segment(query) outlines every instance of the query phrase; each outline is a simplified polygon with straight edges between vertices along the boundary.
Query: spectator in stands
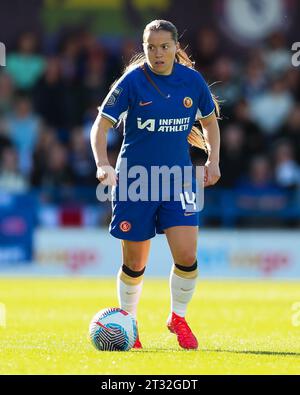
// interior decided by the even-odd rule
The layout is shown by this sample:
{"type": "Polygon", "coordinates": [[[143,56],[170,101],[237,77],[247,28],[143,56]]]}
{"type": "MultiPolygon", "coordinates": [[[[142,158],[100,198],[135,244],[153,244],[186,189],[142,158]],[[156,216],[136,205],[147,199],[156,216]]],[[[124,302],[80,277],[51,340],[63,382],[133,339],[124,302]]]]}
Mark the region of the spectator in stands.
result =
{"type": "Polygon", "coordinates": [[[275,147],[273,151],[274,167],[275,179],[278,185],[282,188],[293,191],[297,189],[300,185],[300,167],[295,159],[294,148],[291,142],[287,140],[278,140],[275,147]]]}
{"type": "Polygon", "coordinates": [[[237,195],[237,206],[241,209],[257,212],[267,212],[279,210],[285,206],[286,198],[284,193],[276,184],[273,177],[270,160],[265,156],[259,156],[252,159],[250,163],[248,176],[241,180],[236,189],[237,195]]]}
{"type": "Polygon", "coordinates": [[[219,181],[220,186],[227,188],[231,188],[235,186],[245,171],[248,158],[247,157],[247,153],[245,149],[246,145],[245,132],[241,127],[236,124],[229,124],[222,134],[222,138],[220,160],[220,165],[222,177],[219,181]]]}
{"type": "Polygon", "coordinates": [[[36,111],[40,114],[48,125],[60,129],[66,128],[68,123],[70,109],[67,103],[67,87],[62,75],[60,60],[58,57],[51,57],[47,59],[46,69],[44,74],[37,84],[34,91],[34,102],[36,111]]]}
{"type": "Polygon", "coordinates": [[[34,174],[32,180],[33,185],[43,188],[50,189],[57,188],[57,192],[60,193],[59,189],[62,187],[74,186],[74,178],[72,170],[68,163],[68,152],[66,148],[62,143],[56,142],[50,146],[46,160],[45,167],[42,172],[38,174],[34,174]]]}
{"type": "Polygon", "coordinates": [[[247,101],[242,98],[235,106],[233,110],[233,118],[238,125],[245,131],[245,149],[249,156],[259,155],[266,152],[266,148],[265,139],[264,135],[258,125],[251,118],[249,105],[247,101]]]}
{"type": "Polygon", "coordinates": [[[223,56],[218,58],[213,67],[214,75],[212,80],[217,82],[212,86],[212,90],[216,96],[216,97],[220,98],[222,107],[222,112],[225,116],[232,117],[232,107],[237,103],[241,96],[241,89],[237,71],[237,66],[231,58],[223,56]]]}
{"type": "Polygon", "coordinates": [[[138,44],[137,44],[136,40],[128,38],[127,38],[123,40],[121,48],[121,52],[122,70],[127,65],[135,54],[139,52],[138,44]]]}
{"type": "Polygon", "coordinates": [[[296,102],[300,103],[300,69],[295,67],[290,67],[292,68],[288,69],[284,76],[286,80],[288,90],[290,91],[293,96],[293,97],[296,102]]]}
{"type": "Polygon", "coordinates": [[[1,73],[0,76],[0,116],[3,117],[12,111],[13,106],[14,102],[14,85],[12,80],[8,73],[1,73]]]}
{"type": "Polygon", "coordinates": [[[33,88],[35,83],[39,79],[43,72],[45,67],[45,61],[43,56],[37,53],[38,44],[37,41],[37,36],[32,32],[26,32],[20,36],[18,44],[17,52],[14,52],[8,55],[7,60],[7,71],[12,78],[15,84],[17,89],[22,90],[29,91],[33,88]]]}
{"type": "Polygon", "coordinates": [[[264,50],[263,54],[267,68],[268,74],[272,76],[275,75],[280,75],[291,67],[291,53],[287,44],[286,39],[282,31],[273,31],[269,37],[266,43],[266,47],[264,50]]]}
{"type": "Polygon", "coordinates": [[[256,49],[251,52],[248,62],[245,64],[244,69],[242,80],[243,80],[242,87],[243,96],[248,100],[254,100],[257,96],[262,95],[265,91],[267,87],[268,80],[267,79],[267,73],[262,53],[260,49],[256,49]]]}
{"type": "Polygon", "coordinates": [[[298,103],[292,110],[286,122],[282,127],[279,132],[278,137],[279,139],[283,138],[289,140],[293,147],[295,152],[295,158],[297,161],[299,165],[300,163],[300,103],[298,103]]]}
{"type": "Polygon", "coordinates": [[[80,126],[72,130],[70,141],[70,149],[69,160],[70,166],[74,175],[74,181],[76,185],[85,186],[97,186],[95,175],[94,164],[93,156],[91,151],[86,143],[83,129],[80,126]]]}
{"type": "Polygon", "coordinates": [[[5,124],[8,132],[8,136],[16,147],[18,151],[20,159],[20,168],[21,172],[27,174],[30,172],[32,163],[32,156],[41,126],[41,121],[38,115],[33,111],[31,102],[28,96],[20,95],[15,100],[13,112],[6,117],[5,124]]]}
{"type": "Polygon", "coordinates": [[[37,141],[35,149],[33,155],[33,162],[31,176],[31,182],[33,186],[39,185],[40,179],[43,177],[47,170],[47,166],[48,156],[52,146],[55,146],[58,142],[55,130],[48,126],[44,126],[42,129],[37,141]]]}
{"type": "Polygon", "coordinates": [[[207,27],[203,27],[196,33],[195,37],[195,41],[192,45],[192,51],[196,69],[200,71],[208,82],[214,81],[213,70],[213,66],[220,56],[220,42],[219,37],[214,29],[207,27]]]}
{"type": "Polygon", "coordinates": [[[73,82],[77,81],[79,77],[78,72],[79,72],[78,67],[79,57],[81,46],[80,37],[77,32],[69,34],[63,38],[60,44],[61,47],[59,57],[60,59],[63,78],[64,80],[69,82],[73,82]]]}
{"type": "Polygon", "coordinates": [[[15,148],[11,146],[7,146],[2,150],[0,164],[0,190],[7,192],[16,193],[22,193],[28,191],[28,183],[25,177],[21,173],[18,168],[18,157],[17,152],[15,148]]]}
{"type": "Polygon", "coordinates": [[[86,71],[85,75],[83,79],[83,97],[84,101],[83,105],[85,110],[91,103],[98,102],[104,100],[106,94],[109,87],[107,80],[106,71],[106,58],[104,52],[96,49],[90,53],[87,59],[86,67],[86,71]]]}
{"type": "MultiPolygon", "coordinates": [[[[59,56],[61,67],[62,77],[66,87],[65,96],[66,100],[65,105],[65,123],[67,128],[70,129],[81,123],[84,111],[85,104],[82,92],[82,81],[83,75],[81,75],[81,68],[82,64],[81,53],[82,48],[81,31],[75,31],[74,33],[70,34],[63,40],[59,56]]],[[[67,135],[69,130],[65,130],[65,135],[62,134],[62,138],[66,143],[68,140],[67,135]]],[[[87,71],[85,71],[86,76],[87,71]]]]}
{"type": "Polygon", "coordinates": [[[254,121],[258,123],[265,135],[270,138],[277,133],[279,129],[287,119],[290,112],[294,105],[294,100],[290,92],[288,91],[286,81],[281,77],[273,80],[269,90],[250,101],[250,110],[254,121]]]}

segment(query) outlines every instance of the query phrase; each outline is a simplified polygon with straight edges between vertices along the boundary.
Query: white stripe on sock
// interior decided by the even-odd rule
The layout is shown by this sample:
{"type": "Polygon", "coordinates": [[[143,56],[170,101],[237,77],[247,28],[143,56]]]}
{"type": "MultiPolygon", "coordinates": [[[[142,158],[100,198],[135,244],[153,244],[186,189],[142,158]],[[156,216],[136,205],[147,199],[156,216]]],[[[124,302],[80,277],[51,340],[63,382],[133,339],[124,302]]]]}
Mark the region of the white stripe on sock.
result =
{"type": "Polygon", "coordinates": [[[170,276],[170,283],[169,281],[171,296],[171,311],[182,317],[185,317],[188,304],[192,298],[196,285],[197,281],[197,277],[193,279],[188,279],[180,277],[174,273],[173,267],[170,276]]]}
{"type": "Polygon", "coordinates": [[[119,306],[126,311],[130,312],[136,319],[137,311],[137,307],[140,297],[142,289],[143,283],[143,281],[136,285],[128,285],[126,284],[121,280],[119,275],[118,274],[117,281],[117,287],[119,306]]]}

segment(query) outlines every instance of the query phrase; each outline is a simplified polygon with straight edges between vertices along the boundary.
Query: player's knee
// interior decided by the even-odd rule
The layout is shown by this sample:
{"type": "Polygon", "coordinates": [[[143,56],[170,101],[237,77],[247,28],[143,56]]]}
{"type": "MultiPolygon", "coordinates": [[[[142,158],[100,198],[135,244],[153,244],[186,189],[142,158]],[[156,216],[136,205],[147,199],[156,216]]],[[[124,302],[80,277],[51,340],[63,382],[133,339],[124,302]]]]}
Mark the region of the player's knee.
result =
{"type": "Polygon", "coordinates": [[[196,259],[196,255],[189,252],[184,252],[186,253],[182,253],[176,256],[175,262],[180,265],[190,267],[188,266],[192,266],[195,263],[196,259]]]}
{"type": "Polygon", "coordinates": [[[125,263],[124,261],[124,265],[132,271],[137,272],[139,272],[145,269],[145,263],[143,261],[136,259],[127,259],[125,263]]]}

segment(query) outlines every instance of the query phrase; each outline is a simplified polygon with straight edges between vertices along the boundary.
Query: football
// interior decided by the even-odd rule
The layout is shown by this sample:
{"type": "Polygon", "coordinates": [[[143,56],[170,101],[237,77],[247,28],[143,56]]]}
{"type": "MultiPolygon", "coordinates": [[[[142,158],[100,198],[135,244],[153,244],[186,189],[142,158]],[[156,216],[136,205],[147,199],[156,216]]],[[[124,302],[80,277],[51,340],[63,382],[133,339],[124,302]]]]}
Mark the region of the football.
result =
{"type": "Polygon", "coordinates": [[[132,314],[119,308],[105,308],[96,313],[92,319],[89,328],[89,333],[90,339],[95,348],[101,351],[129,351],[133,346],[137,337],[137,328],[136,321],[132,314]]]}

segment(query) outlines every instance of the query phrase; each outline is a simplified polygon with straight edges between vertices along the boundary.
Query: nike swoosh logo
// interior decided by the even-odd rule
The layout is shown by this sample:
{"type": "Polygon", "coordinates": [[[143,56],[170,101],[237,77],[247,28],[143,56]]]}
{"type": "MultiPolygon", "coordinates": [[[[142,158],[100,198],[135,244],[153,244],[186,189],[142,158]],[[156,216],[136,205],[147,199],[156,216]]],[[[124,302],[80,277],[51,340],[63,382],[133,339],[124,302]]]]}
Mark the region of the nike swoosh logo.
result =
{"type": "Polygon", "coordinates": [[[145,102],[140,101],[139,104],[141,106],[146,106],[151,104],[152,102],[153,101],[145,102]]]}
{"type": "Polygon", "coordinates": [[[136,292],[126,292],[127,295],[131,295],[136,294],[136,292]]]}
{"type": "Polygon", "coordinates": [[[190,214],[184,213],[184,216],[188,216],[195,215],[195,213],[188,213],[190,214]]]}

